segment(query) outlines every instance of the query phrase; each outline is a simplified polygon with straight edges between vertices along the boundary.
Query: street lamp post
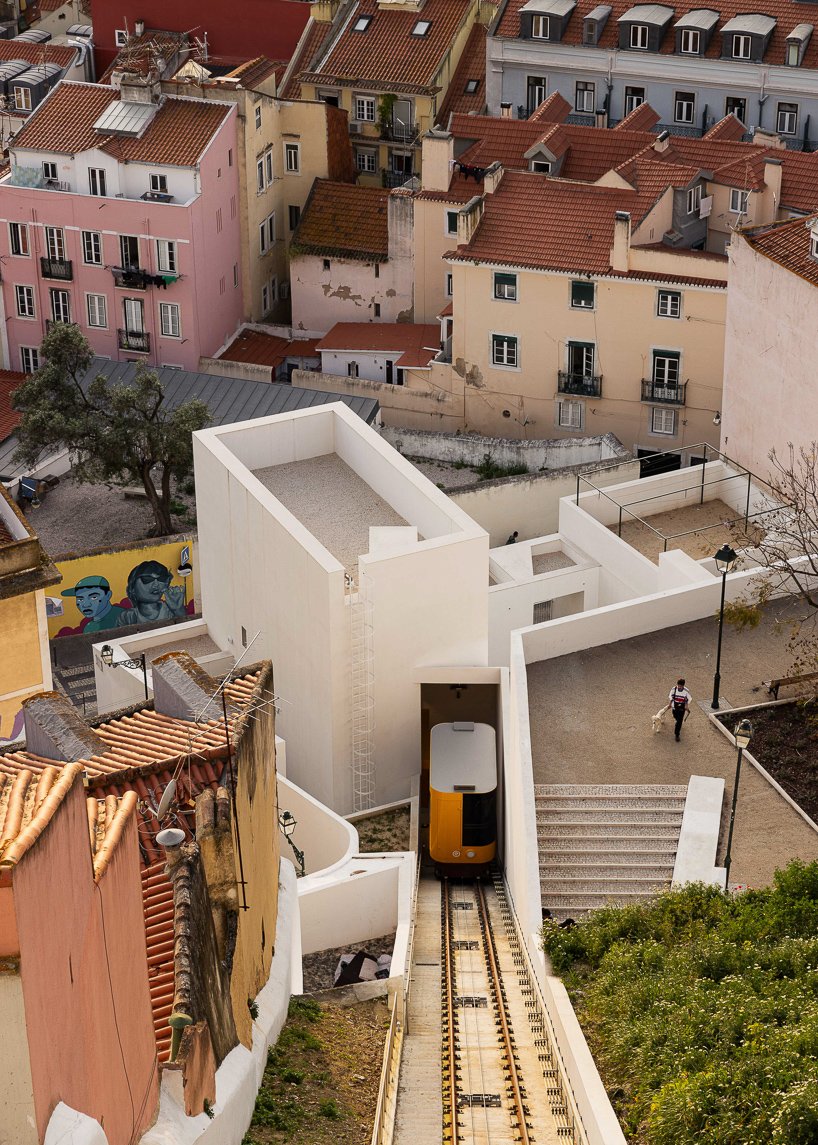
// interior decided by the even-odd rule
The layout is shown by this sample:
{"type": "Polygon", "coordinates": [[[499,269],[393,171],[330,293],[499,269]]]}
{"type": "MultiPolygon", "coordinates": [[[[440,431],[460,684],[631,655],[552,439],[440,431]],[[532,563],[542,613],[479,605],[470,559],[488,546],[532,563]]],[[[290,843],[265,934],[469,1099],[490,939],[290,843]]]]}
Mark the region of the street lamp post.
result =
{"type": "Polygon", "coordinates": [[[751,739],[753,731],[751,722],[744,717],[736,726],[734,730],[734,738],[738,751],[734,787],[732,797],[726,854],[725,859],[725,890],[729,890],[729,879],[731,860],[731,851],[734,825],[738,795],[743,754],[751,739]]]}
{"type": "Polygon", "coordinates": [[[126,659],[119,661],[114,661],[113,656],[114,655],[113,648],[109,645],[103,645],[100,651],[101,660],[106,667],[125,667],[133,669],[140,668],[143,675],[143,679],[145,695],[145,701],[149,699],[146,659],[145,653],[140,653],[138,658],[132,659],[126,659]]]}
{"type": "Polygon", "coordinates": [[[721,598],[720,603],[717,653],[711,710],[719,710],[720,674],[720,666],[726,585],[726,577],[736,563],[737,555],[729,545],[725,544],[717,552],[714,557],[715,563],[722,576],[721,598]]]}
{"type": "Polygon", "coordinates": [[[306,874],[305,863],[305,855],[303,851],[297,847],[292,838],[297,822],[290,811],[284,810],[279,817],[279,826],[294,853],[297,862],[299,866],[298,877],[304,877],[306,874]]]}

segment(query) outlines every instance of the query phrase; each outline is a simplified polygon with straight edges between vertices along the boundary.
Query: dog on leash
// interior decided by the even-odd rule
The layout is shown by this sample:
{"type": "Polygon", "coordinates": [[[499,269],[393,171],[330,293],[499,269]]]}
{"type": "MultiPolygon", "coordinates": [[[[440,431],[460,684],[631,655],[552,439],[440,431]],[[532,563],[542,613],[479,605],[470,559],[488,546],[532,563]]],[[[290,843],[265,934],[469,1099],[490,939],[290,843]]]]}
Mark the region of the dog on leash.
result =
{"type": "Polygon", "coordinates": [[[652,729],[654,734],[658,733],[661,729],[664,717],[669,710],[671,705],[668,703],[654,715],[651,717],[652,725],[652,729]]]}

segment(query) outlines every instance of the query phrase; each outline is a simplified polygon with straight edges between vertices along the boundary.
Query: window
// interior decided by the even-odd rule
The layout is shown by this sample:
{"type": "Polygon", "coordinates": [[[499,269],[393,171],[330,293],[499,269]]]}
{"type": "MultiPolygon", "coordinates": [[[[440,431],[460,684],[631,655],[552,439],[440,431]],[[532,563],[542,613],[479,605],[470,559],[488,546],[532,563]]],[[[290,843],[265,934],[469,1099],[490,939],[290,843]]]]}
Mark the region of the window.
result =
{"type": "Polygon", "coordinates": [[[507,335],[494,334],[491,339],[492,347],[492,363],[496,365],[516,368],[518,364],[518,338],[507,335]]]}
{"type": "Polygon", "coordinates": [[[552,620],[552,612],[553,600],[533,603],[533,616],[532,623],[536,625],[542,623],[552,620]]]}
{"type": "Polygon", "coordinates": [[[680,373],[680,353],[675,351],[653,350],[653,375],[652,379],[654,386],[671,389],[678,385],[680,373]]]}
{"type": "Polygon", "coordinates": [[[675,435],[676,411],[660,407],[653,407],[651,413],[651,431],[658,434],[675,435]]]}
{"type": "Polygon", "coordinates": [[[353,26],[352,31],[361,33],[366,31],[371,23],[372,18],[369,14],[358,18],[353,26]]]}
{"type": "Polygon", "coordinates": [[[447,273],[445,279],[445,291],[446,297],[452,298],[453,294],[453,273],[447,273]]]}
{"type": "Polygon", "coordinates": [[[89,192],[91,196],[97,196],[104,197],[106,194],[106,173],[104,169],[92,168],[88,168],[89,184],[89,192]]]}
{"type": "Polygon", "coordinates": [[[352,361],[347,364],[347,375],[351,378],[359,378],[359,368],[357,362],[352,361]]]}
{"type": "Polygon", "coordinates": [[[582,429],[584,426],[584,403],[580,401],[567,400],[558,402],[558,412],[557,423],[559,427],[573,429],[582,429]]]}
{"type": "Polygon", "coordinates": [[[35,372],[39,369],[39,350],[34,347],[20,347],[22,371],[27,374],[31,374],[35,372]]]}
{"type": "Polygon", "coordinates": [[[547,92],[547,81],[545,77],[527,76],[527,111],[529,115],[545,100],[547,92]]]}
{"type": "Polygon", "coordinates": [[[381,318],[381,306],[378,302],[373,304],[374,314],[374,318],[381,318]]]}
{"type": "Polygon", "coordinates": [[[121,235],[119,238],[121,268],[127,270],[135,270],[140,268],[139,247],[139,239],[135,236],[121,235]]]}
{"type": "Polygon", "coordinates": [[[591,384],[594,378],[595,348],[594,343],[574,342],[569,342],[567,346],[567,371],[572,381],[591,384]]]}
{"type": "Polygon", "coordinates": [[[687,191],[687,214],[690,215],[699,212],[701,204],[701,184],[697,184],[695,187],[691,188],[687,191]]]}
{"type": "Polygon", "coordinates": [[[590,281],[579,280],[571,282],[571,308],[593,309],[595,304],[595,284],[590,281]]]}
{"type": "Polygon", "coordinates": [[[262,314],[267,314],[270,309],[270,291],[269,284],[264,283],[262,287],[261,294],[262,314]]]}
{"type": "Polygon", "coordinates": [[[377,170],[377,156],[375,150],[368,150],[356,149],[355,156],[357,169],[362,172],[373,173],[377,170]]]}
{"type": "Polygon", "coordinates": [[[231,219],[235,219],[237,216],[237,201],[235,195],[231,195],[230,204],[230,215],[231,219]]]}
{"type": "Polygon", "coordinates": [[[327,272],[331,270],[331,264],[329,259],[323,259],[323,270],[327,272]]]}
{"type": "Polygon", "coordinates": [[[233,280],[234,288],[238,288],[239,284],[239,271],[238,264],[234,262],[233,269],[233,280]]]}
{"type": "Polygon", "coordinates": [[[786,56],[785,60],[786,66],[793,67],[798,67],[801,59],[801,51],[803,46],[803,42],[796,42],[788,41],[786,47],[786,56]]]}
{"type": "Polygon", "coordinates": [[[123,300],[123,307],[125,327],[126,332],[132,334],[140,334],[144,332],[144,302],[140,299],[127,298],[123,300]]]}
{"type": "Polygon", "coordinates": [[[22,87],[16,86],[13,88],[15,109],[19,111],[30,111],[32,106],[31,89],[22,87]]]}
{"type": "Polygon", "coordinates": [[[264,254],[271,249],[275,239],[275,213],[271,213],[259,226],[259,231],[260,253],[264,254]]]}
{"type": "Polygon", "coordinates": [[[44,180],[56,182],[58,177],[58,171],[56,162],[47,161],[42,164],[44,180]]]}
{"type": "Polygon", "coordinates": [[[635,24],[630,27],[630,45],[631,49],[647,50],[648,46],[648,25],[635,24]]]}
{"type": "Polygon", "coordinates": [[[733,58],[746,59],[751,59],[751,36],[747,35],[733,35],[732,52],[733,58]]]}
{"type": "Polygon", "coordinates": [[[223,224],[222,211],[221,207],[216,209],[215,218],[216,232],[221,233],[223,228],[223,224]]]}
{"type": "Polygon", "coordinates": [[[374,276],[377,280],[380,276],[380,265],[378,262],[374,262],[374,276]]]}
{"type": "Polygon", "coordinates": [[[675,92],[674,107],[674,113],[675,121],[679,123],[691,124],[694,120],[695,108],[695,93],[683,92],[675,92]]]}
{"type": "Polygon", "coordinates": [[[268,186],[272,184],[273,180],[273,158],[272,147],[264,154],[264,166],[266,182],[268,186]]]}
{"type": "Polygon", "coordinates": [[[55,323],[70,323],[71,319],[70,312],[70,296],[68,291],[59,289],[50,289],[50,297],[52,318],[55,323]]]}
{"type": "Polygon", "coordinates": [[[777,131],[781,134],[794,135],[797,129],[798,109],[798,105],[793,103],[779,103],[777,109],[777,131]]]}
{"type": "Polygon", "coordinates": [[[27,224],[17,223],[9,223],[9,230],[10,251],[12,255],[20,257],[30,257],[30,252],[28,230],[27,224]]]}
{"type": "Polygon", "coordinates": [[[152,173],[149,175],[150,191],[156,194],[168,194],[168,188],[167,175],[158,173],[152,173]]]}
{"type": "Polygon", "coordinates": [[[390,163],[392,172],[403,176],[408,179],[412,174],[412,168],[413,158],[411,152],[398,152],[394,151],[390,153],[390,163]]]}
{"type": "Polygon", "coordinates": [[[90,327],[107,328],[107,303],[106,296],[101,294],[90,294],[86,295],[88,324],[90,327]]]}
{"type": "Polygon", "coordinates": [[[595,84],[584,81],[577,81],[575,93],[575,110],[578,112],[593,113],[595,109],[595,84]]]}
{"type": "Polygon", "coordinates": [[[597,34],[598,26],[597,21],[586,19],[583,24],[583,39],[582,41],[584,45],[595,45],[597,42],[597,34]]]}
{"type": "Polygon", "coordinates": [[[160,273],[167,274],[175,274],[177,271],[177,245],[175,241],[161,239],[156,240],[157,260],[157,267],[160,273]]]}
{"type": "Polygon", "coordinates": [[[161,334],[166,337],[180,338],[180,308],[178,304],[161,302],[159,306],[161,334]]]}
{"type": "Polygon", "coordinates": [[[466,83],[464,90],[464,94],[475,94],[478,90],[480,81],[476,79],[469,79],[466,83]]]}
{"type": "Polygon", "coordinates": [[[376,117],[376,102],[374,97],[366,96],[356,96],[354,100],[354,105],[355,111],[354,118],[359,121],[370,122],[374,122],[376,117]]]}
{"type": "Polygon", "coordinates": [[[645,87],[625,86],[624,114],[627,115],[645,102],[645,87]]]}
{"type": "Polygon", "coordinates": [[[509,301],[517,301],[517,274],[496,272],[494,274],[494,298],[509,301]]]}
{"type": "Polygon", "coordinates": [[[545,39],[549,39],[549,27],[550,23],[548,15],[532,15],[531,30],[532,38],[545,39]]]}
{"type": "Polygon", "coordinates": [[[665,290],[659,290],[657,297],[657,316],[666,317],[677,319],[681,317],[681,293],[677,291],[665,290]]]}
{"type": "Polygon", "coordinates": [[[25,318],[32,318],[36,317],[35,306],[34,290],[32,286],[16,285],[15,289],[17,316],[25,318]]]}
{"type": "Polygon", "coordinates": [[[288,214],[289,230],[294,231],[298,226],[300,219],[301,208],[297,205],[288,205],[288,214]]]}
{"type": "Polygon", "coordinates": [[[83,262],[88,265],[102,265],[102,242],[100,233],[91,231],[82,231],[83,262]]]}
{"type": "Polygon", "coordinates": [[[121,30],[115,30],[115,46],[118,48],[124,47],[127,43],[128,38],[128,34],[127,30],[123,29],[121,30]]]}
{"type": "Polygon", "coordinates": [[[300,173],[300,144],[296,143],[284,143],[285,165],[285,170],[289,173],[300,173]]]}
{"type": "Polygon", "coordinates": [[[735,213],[742,214],[746,214],[749,198],[749,191],[737,189],[730,189],[730,211],[735,213]]]}
{"type": "Polygon", "coordinates": [[[701,40],[701,34],[699,30],[695,29],[682,29],[680,37],[680,51],[684,54],[692,54],[696,55],[700,54],[701,40]]]}
{"type": "Polygon", "coordinates": [[[458,229],[458,222],[459,212],[450,210],[446,212],[446,234],[456,236],[458,229]]]}
{"type": "Polygon", "coordinates": [[[228,148],[228,167],[233,167],[233,152],[232,148],[228,148]]]}
{"type": "Polygon", "coordinates": [[[48,258],[54,260],[65,260],[65,247],[64,232],[62,228],[46,226],[45,229],[46,249],[48,258]]]}
{"type": "Polygon", "coordinates": [[[737,97],[727,96],[725,103],[725,115],[734,115],[743,122],[746,120],[746,99],[737,97]]]}
{"type": "Polygon", "coordinates": [[[255,107],[255,126],[256,130],[260,130],[262,125],[262,109],[260,103],[255,107]]]}
{"type": "Polygon", "coordinates": [[[431,26],[431,22],[426,20],[419,20],[415,25],[412,32],[412,35],[422,37],[427,34],[431,26]]]}

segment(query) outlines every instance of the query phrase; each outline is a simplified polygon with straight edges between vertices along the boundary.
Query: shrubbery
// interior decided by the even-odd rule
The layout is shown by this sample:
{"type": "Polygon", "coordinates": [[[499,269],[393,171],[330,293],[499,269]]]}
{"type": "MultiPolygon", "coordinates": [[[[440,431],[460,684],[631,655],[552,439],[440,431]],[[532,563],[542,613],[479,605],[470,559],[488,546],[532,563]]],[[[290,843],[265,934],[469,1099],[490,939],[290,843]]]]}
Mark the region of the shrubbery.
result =
{"type": "Polygon", "coordinates": [[[543,942],[557,972],[564,974],[581,1021],[628,1138],[646,1145],[801,1145],[818,1142],[818,865],[795,862],[776,874],[774,886],[729,898],[715,888],[696,885],[665,893],[652,903],[600,910],[569,931],[546,924],[543,942]]]}

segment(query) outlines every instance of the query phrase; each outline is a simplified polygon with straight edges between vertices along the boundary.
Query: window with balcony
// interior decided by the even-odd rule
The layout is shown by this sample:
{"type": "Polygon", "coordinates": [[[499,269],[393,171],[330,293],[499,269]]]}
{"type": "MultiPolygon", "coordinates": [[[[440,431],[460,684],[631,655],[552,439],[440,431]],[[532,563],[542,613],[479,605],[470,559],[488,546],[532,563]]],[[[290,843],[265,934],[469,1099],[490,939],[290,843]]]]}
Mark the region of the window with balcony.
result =
{"type": "Polygon", "coordinates": [[[20,350],[22,372],[29,374],[33,374],[38,370],[40,365],[38,348],[22,346],[20,350]]]}
{"type": "Polygon", "coordinates": [[[156,240],[157,263],[158,271],[163,274],[177,274],[177,245],[175,241],[163,239],[156,240]]]}
{"type": "Polygon", "coordinates": [[[494,281],[494,298],[499,300],[510,301],[517,301],[517,275],[512,273],[495,272],[493,277],[494,281]]]}
{"type": "Polygon", "coordinates": [[[654,386],[660,389],[674,389],[678,386],[680,377],[680,353],[675,351],[653,350],[653,366],[652,379],[654,386]]]}
{"type": "Polygon", "coordinates": [[[752,38],[748,35],[733,35],[732,52],[733,58],[742,59],[751,59],[751,54],[752,38]]]}
{"type": "Polygon", "coordinates": [[[24,318],[33,318],[36,316],[34,291],[33,287],[25,285],[15,285],[16,310],[18,316],[24,318]]]}
{"type": "Polygon", "coordinates": [[[88,294],[86,297],[88,323],[89,327],[102,328],[107,328],[107,303],[106,296],[101,294],[88,294]]]}
{"type": "Polygon", "coordinates": [[[680,36],[680,50],[682,54],[686,54],[699,55],[701,48],[701,32],[696,29],[682,29],[680,36]]]}
{"type": "Polygon", "coordinates": [[[86,231],[82,231],[83,262],[87,265],[102,265],[102,238],[100,232],[86,231]]]}
{"type": "Polygon", "coordinates": [[[160,320],[160,325],[162,337],[180,338],[180,308],[178,304],[165,302],[159,304],[160,320]]]}
{"type": "Polygon", "coordinates": [[[106,183],[106,173],[104,169],[94,168],[88,168],[89,186],[89,192],[91,196],[96,196],[103,197],[107,194],[106,183]]]}
{"type": "Polygon", "coordinates": [[[137,236],[123,235],[119,235],[120,255],[120,264],[122,269],[127,270],[140,270],[139,240],[137,236]]]}
{"type": "Polygon", "coordinates": [[[691,188],[687,191],[687,215],[697,214],[700,210],[701,204],[701,184],[697,184],[695,187],[691,188]]]}
{"type": "Polygon", "coordinates": [[[675,122],[683,124],[693,124],[695,113],[695,93],[676,91],[674,99],[674,116],[675,122]]]}
{"type": "Polygon", "coordinates": [[[571,429],[580,430],[584,428],[584,423],[585,403],[581,401],[568,400],[558,401],[558,410],[557,423],[559,427],[571,429]]]}
{"type": "Polygon", "coordinates": [[[32,107],[32,96],[31,89],[24,87],[14,86],[13,91],[14,105],[16,110],[21,111],[30,111],[32,107]]]}
{"type": "Polygon", "coordinates": [[[584,280],[576,280],[571,282],[571,308],[594,310],[595,302],[595,285],[592,281],[584,280]]]}
{"type": "Polygon", "coordinates": [[[794,103],[780,102],[777,108],[777,130],[779,134],[788,135],[793,135],[797,132],[798,110],[798,105],[794,103]]]}
{"type": "Polygon", "coordinates": [[[595,84],[587,81],[577,81],[575,88],[575,110],[580,113],[593,113],[595,110],[595,84]]]}
{"type": "Polygon", "coordinates": [[[547,93],[547,81],[545,77],[537,76],[527,76],[527,112],[530,116],[536,108],[545,100],[547,93]]]}
{"type": "Polygon", "coordinates": [[[568,342],[566,352],[566,370],[558,373],[558,392],[599,398],[601,394],[601,377],[596,373],[595,344],[585,342],[568,342]]]}
{"type": "Polygon", "coordinates": [[[354,99],[354,119],[363,122],[370,122],[374,123],[376,118],[376,101],[374,97],[368,96],[356,96],[354,99]]]}
{"type": "Polygon", "coordinates": [[[635,24],[630,27],[630,48],[640,50],[647,50],[649,41],[648,34],[649,30],[647,25],[635,24]]]}
{"type": "Polygon", "coordinates": [[[725,115],[734,115],[744,123],[746,120],[746,98],[727,96],[725,102],[725,115]]]}
{"type": "Polygon", "coordinates": [[[645,88],[640,86],[629,86],[625,86],[624,114],[628,115],[637,107],[645,102],[645,88]]]}
{"type": "Polygon", "coordinates": [[[732,188],[730,191],[730,211],[741,215],[746,214],[747,210],[750,191],[732,188]]]}
{"type": "Polygon", "coordinates": [[[668,435],[673,436],[676,431],[676,423],[677,411],[672,409],[667,409],[660,407],[654,407],[651,411],[651,432],[658,434],[668,435]]]}
{"type": "Polygon", "coordinates": [[[19,257],[30,257],[30,252],[28,228],[27,224],[17,223],[9,223],[9,235],[10,251],[12,255],[19,257]]]}
{"type": "Polygon", "coordinates": [[[531,20],[531,36],[535,39],[549,39],[550,29],[550,21],[548,15],[534,14],[531,20]]]}
{"type": "Polygon", "coordinates": [[[492,364],[497,366],[517,368],[519,364],[518,353],[518,337],[502,334],[493,334],[491,339],[492,353],[492,364]]]}
{"type": "Polygon", "coordinates": [[[135,299],[127,298],[123,300],[123,308],[125,327],[126,332],[130,334],[140,334],[144,332],[144,302],[140,299],[135,299]]]}
{"type": "Polygon", "coordinates": [[[657,315],[663,317],[678,319],[681,315],[681,292],[670,290],[659,290],[657,296],[657,315]]]}
{"type": "Polygon", "coordinates": [[[296,143],[286,142],[284,145],[285,169],[287,173],[300,173],[300,144],[296,143]]]}
{"type": "Polygon", "coordinates": [[[70,302],[70,296],[68,291],[60,289],[53,289],[49,290],[52,321],[56,323],[71,323],[70,302]]]}
{"type": "Polygon", "coordinates": [[[45,226],[46,249],[48,258],[54,260],[61,260],[65,258],[65,242],[63,229],[49,226],[45,226]]]}

